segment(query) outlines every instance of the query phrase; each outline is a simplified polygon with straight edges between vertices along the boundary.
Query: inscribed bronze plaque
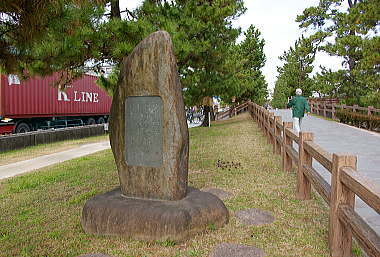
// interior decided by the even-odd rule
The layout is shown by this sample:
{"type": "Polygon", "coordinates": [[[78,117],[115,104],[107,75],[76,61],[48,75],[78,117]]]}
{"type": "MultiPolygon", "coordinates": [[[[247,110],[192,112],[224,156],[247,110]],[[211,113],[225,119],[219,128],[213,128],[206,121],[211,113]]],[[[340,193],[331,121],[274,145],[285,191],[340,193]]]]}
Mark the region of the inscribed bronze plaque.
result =
{"type": "Polygon", "coordinates": [[[161,167],[163,162],[163,103],[161,97],[157,96],[131,96],[126,98],[125,103],[125,155],[127,165],[136,166],[161,167]]]}

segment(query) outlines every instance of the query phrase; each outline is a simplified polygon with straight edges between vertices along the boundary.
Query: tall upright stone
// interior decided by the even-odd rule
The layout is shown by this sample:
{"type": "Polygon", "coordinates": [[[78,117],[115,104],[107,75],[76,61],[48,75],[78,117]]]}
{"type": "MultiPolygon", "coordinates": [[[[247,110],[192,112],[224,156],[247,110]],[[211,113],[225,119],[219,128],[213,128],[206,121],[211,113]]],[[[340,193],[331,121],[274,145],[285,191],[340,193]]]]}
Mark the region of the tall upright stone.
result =
{"type": "Polygon", "coordinates": [[[120,188],[95,196],[87,201],[83,209],[81,223],[85,232],[93,234],[112,235],[118,235],[145,240],[183,240],[196,233],[206,230],[210,224],[216,227],[222,227],[228,220],[228,212],[222,201],[213,194],[187,187],[188,167],[188,132],[180,83],[170,37],[168,33],[160,31],[152,34],[141,42],[123,62],[117,90],[114,95],[111,113],[110,140],[120,180],[120,188]]]}
{"type": "Polygon", "coordinates": [[[119,175],[122,193],[126,196],[170,200],[180,200],[186,195],[188,170],[188,133],[183,100],[176,62],[169,33],[160,31],[153,34],[141,42],[129,56],[123,60],[119,86],[113,98],[111,116],[110,139],[119,175]]]}

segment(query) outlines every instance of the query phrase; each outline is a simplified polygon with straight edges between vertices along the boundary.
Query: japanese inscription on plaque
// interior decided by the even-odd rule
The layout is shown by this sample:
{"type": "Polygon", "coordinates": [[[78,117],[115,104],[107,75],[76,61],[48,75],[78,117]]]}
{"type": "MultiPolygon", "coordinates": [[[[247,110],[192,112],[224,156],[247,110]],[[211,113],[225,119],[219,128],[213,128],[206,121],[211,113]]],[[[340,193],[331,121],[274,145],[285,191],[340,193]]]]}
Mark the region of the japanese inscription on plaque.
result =
{"type": "Polygon", "coordinates": [[[163,103],[161,97],[157,96],[131,96],[126,98],[125,103],[125,148],[125,156],[127,165],[136,166],[159,167],[162,166],[163,160],[163,103]]]}

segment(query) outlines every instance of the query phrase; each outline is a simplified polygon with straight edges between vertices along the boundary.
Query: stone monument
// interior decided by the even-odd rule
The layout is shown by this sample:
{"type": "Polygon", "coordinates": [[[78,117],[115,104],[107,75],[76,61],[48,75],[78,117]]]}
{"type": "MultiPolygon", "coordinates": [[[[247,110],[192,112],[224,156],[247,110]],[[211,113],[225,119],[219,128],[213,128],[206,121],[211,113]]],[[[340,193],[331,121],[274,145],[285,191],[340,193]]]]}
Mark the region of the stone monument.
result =
{"type": "Polygon", "coordinates": [[[171,40],[168,32],[158,31],[143,40],[123,62],[118,84],[118,88],[114,94],[111,113],[110,136],[111,144],[118,172],[120,183],[120,188],[94,197],[86,202],[82,215],[82,226],[87,233],[111,235],[118,235],[145,240],[183,240],[194,234],[204,230],[211,224],[217,227],[223,226],[228,220],[228,212],[222,201],[212,194],[188,187],[187,183],[188,173],[188,160],[189,138],[181,87],[171,40]]]}

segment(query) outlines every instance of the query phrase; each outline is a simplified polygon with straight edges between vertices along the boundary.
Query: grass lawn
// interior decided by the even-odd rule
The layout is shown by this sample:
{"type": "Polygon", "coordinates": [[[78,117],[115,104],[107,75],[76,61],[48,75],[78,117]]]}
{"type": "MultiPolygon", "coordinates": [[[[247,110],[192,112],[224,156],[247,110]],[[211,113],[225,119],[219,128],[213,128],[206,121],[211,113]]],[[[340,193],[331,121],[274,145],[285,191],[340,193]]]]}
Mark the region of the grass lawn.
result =
{"type": "Polygon", "coordinates": [[[56,142],[48,144],[42,144],[28,147],[21,149],[11,150],[13,151],[0,152],[0,165],[4,165],[16,162],[30,159],[38,157],[43,155],[50,154],[62,151],[71,149],[77,147],[82,144],[93,143],[108,140],[109,136],[105,134],[105,135],[96,136],[79,139],[63,141],[56,142]]]}
{"type": "Polygon", "coordinates": [[[268,256],[300,256],[304,257],[329,256],[328,243],[328,212],[320,197],[313,195],[313,200],[301,201],[295,199],[294,194],[296,181],[294,173],[281,172],[280,157],[272,154],[272,146],[267,144],[259,129],[246,113],[228,120],[214,123],[211,128],[190,128],[190,142],[189,185],[199,188],[216,187],[232,193],[234,197],[224,201],[230,212],[230,221],[225,227],[216,230],[211,227],[207,231],[181,243],[167,242],[144,242],[118,237],[88,235],[83,232],[80,222],[81,211],[85,201],[95,194],[106,192],[117,187],[119,183],[112,153],[108,150],[39,170],[35,172],[5,180],[0,181],[0,256],[75,256],[88,253],[100,253],[117,256],[207,256],[217,244],[224,242],[243,244],[262,248],[268,256]],[[258,208],[272,212],[276,221],[271,225],[254,226],[245,226],[239,223],[234,216],[234,212],[249,208],[258,208]],[[240,168],[222,169],[216,166],[217,160],[242,163],[240,168]]]}

